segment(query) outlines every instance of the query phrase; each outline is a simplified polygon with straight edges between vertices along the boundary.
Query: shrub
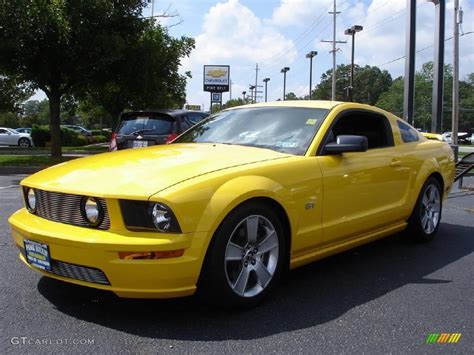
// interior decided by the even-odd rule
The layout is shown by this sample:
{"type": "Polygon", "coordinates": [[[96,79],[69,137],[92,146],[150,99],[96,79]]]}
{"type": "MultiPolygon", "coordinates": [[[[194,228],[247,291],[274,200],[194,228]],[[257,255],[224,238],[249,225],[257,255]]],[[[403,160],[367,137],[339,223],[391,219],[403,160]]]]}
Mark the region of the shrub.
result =
{"type": "Polygon", "coordinates": [[[36,147],[44,147],[47,145],[46,143],[51,141],[51,137],[49,127],[45,126],[33,126],[32,129],[31,135],[33,142],[36,147]]]}
{"type": "Polygon", "coordinates": [[[106,136],[102,135],[100,135],[92,137],[94,138],[95,143],[104,143],[109,141],[109,140],[106,136]]]}

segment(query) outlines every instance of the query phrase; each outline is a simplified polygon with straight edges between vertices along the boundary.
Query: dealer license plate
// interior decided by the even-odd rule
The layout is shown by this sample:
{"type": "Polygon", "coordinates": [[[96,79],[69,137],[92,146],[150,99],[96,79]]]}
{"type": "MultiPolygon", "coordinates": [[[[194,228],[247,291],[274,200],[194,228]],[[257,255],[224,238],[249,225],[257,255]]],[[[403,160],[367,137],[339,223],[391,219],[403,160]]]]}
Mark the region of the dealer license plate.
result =
{"type": "Polygon", "coordinates": [[[25,239],[24,241],[25,253],[27,262],[33,266],[45,270],[51,270],[51,266],[49,248],[47,244],[25,239]]]}
{"type": "Polygon", "coordinates": [[[133,143],[133,148],[147,147],[148,145],[148,141],[134,140],[133,143]]]}

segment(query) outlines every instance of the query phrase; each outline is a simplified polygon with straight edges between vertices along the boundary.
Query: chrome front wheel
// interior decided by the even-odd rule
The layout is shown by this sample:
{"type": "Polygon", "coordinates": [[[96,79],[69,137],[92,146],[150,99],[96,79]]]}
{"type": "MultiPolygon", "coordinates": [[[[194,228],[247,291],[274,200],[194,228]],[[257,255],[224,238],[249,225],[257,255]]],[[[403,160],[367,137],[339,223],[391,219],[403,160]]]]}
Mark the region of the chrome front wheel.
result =
{"type": "Polygon", "coordinates": [[[261,293],[268,285],[272,279],[278,265],[279,251],[279,241],[276,230],[272,223],[265,217],[261,215],[251,215],[242,220],[234,229],[228,241],[225,253],[225,272],[228,284],[237,295],[244,297],[252,297],[261,293]]]}

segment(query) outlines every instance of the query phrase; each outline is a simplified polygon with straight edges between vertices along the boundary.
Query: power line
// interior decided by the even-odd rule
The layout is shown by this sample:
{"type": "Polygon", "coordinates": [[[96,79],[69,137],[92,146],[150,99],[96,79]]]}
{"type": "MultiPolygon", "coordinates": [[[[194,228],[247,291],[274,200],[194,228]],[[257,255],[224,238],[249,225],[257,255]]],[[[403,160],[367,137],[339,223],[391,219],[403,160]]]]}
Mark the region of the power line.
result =
{"type": "MultiPolygon", "coordinates": [[[[387,65],[397,61],[405,58],[405,55],[399,57],[383,63],[379,65],[376,65],[379,67],[387,65]]],[[[417,54],[430,48],[434,46],[435,45],[429,45],[415,52],[417,54]]],[[[473,34],[474,32],[474,31],[468,31],[470,32],[465,32],[465,33],[460,35],[459,37],[462,37],[466,35],[473,34]]],[[[450,37],[444,40],[446,42],[453,39],[453,36],[450,37]]]]}

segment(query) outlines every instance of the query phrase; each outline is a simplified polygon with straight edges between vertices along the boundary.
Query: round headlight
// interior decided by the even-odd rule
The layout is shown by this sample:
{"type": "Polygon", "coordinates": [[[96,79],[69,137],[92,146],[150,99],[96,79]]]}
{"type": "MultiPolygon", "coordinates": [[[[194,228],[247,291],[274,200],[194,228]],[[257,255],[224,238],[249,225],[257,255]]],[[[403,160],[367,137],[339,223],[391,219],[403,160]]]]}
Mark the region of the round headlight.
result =
{"type": "Polygon", "coordinates": [[[160,231],[166,232],[170,229],[173,218],[168,208],[165,206],[159,203],[155,203],[152,210],[152,220],[156,228],[160,231]]]}
{"type": "Polygon", "coordinates": [[[36,194],[34,189],[28,189],[27,192],[26,196],[27,198],[27,207],[30,212],[34,212],[36,209],[36,194]]]}
{"type": "Polygon", "coordinates": [[[101,213],[101,208],[98,202],[95,198],[89,197],[84,201],[83,210],[84,216],[87,221],[92,225],[96,225],[100,223],[101,213]]]}

